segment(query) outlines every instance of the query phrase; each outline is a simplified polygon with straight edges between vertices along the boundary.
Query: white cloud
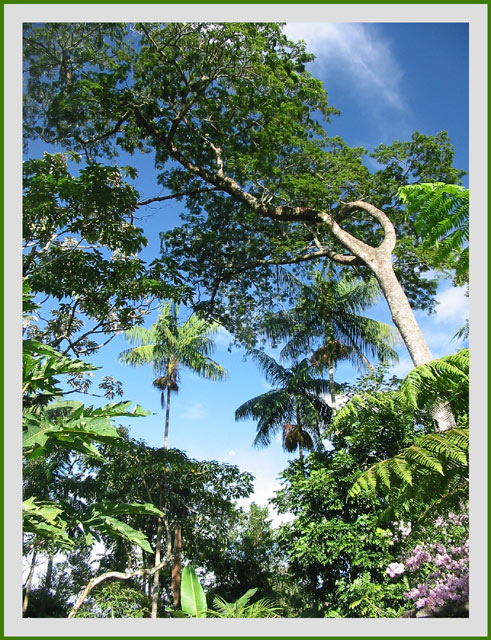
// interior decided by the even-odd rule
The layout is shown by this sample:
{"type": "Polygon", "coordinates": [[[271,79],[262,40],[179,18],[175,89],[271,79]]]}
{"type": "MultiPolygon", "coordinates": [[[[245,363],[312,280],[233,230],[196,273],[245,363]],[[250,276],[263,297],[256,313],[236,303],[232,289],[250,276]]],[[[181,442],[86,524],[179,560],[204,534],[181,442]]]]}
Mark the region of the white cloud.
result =
{"type": "Polygon", "coordinates": [[[389,376],[396,376],[402,379],[414,368],[414,364],[409,356],[400,356],[399,362],[391,367],[389,371],[389,376]]]}
{"type": "Polygon", "coordinates": [[[267,506],[269,511],[269,517],[274,527],[278,527],[280,524],[292,521],[294,517],[291,513],[283,514],[279,515],[272,505],[268,503],[268,502],[281,487],[279,482],[268,480],[264,477],[260,479],[259,474],[255,474],[256,477],[254,493],[248,498],[244,498],[238,501],[238,505],[244,509],[248,509],[252,501],[260,506],[267,506]]]}
{"type": "Polygon", "coordinates": [[[181,419],[197,421],[202,420],[205,416],[205,408],[201,403],[197,402],[188,406],[184,411],[180,412],[179,416],[181,419]]]}
{"type": "Polygon", "coordinates": [[[224,328],[225,327],[220,326],[217,331],[212,337],[213,340],[217,346],[223,346],[228,347],[233,340],[233,335],[224,328]]]}
{"type": "MultiPolygon", "coordinates": [[[[346,395],[337,393],[334,399],[334,408],[337,410],[341,409],[345,405],[349,398],[346,395]]],[[[328,394],[324,394],[322,397],[327,404],[332,408],[332,399],[330,393],[328,394]]]]}
{"type": "Polygon", "coordinates": [[[463,324],[468,316],[469,310],[469,299],[465,296],[466,291],[466,287],[452,287],[437,294],[437,299],[438,305],[435,320],[437,324],[452,322],[463,324]]]}
{"type": "Polygon", "coordinates": [[[325,66],[331,73],[342,73],[350,78],[354,91],[359,92],[379,103],[384,103],[388,106],[402,111],[406,111],[401,88],[403,73],[391,51],[389,43],[381,39],[375,26],[352,23],[288,23],[284,29],[287,36],[294,41],[302,39],[307,43],[307,50],[316,55],[316,64],[325,66]]]}

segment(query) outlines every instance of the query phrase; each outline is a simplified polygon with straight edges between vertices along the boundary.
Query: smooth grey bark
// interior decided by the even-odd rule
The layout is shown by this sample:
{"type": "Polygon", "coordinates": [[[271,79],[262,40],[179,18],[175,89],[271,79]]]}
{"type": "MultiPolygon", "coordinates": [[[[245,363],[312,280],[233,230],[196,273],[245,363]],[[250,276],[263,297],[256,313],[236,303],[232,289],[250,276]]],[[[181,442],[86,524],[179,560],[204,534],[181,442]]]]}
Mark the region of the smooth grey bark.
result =
{"type": "MultiPolygon", "coordinates": [[[[336,239],[348,250],[348,254],[340,253],[315,237],[316,251],[308,251],[301,256],[288,258],[283,261],[271,259],[258,260],[249,265],[288,264],[326,257],[340,264],[353,265],[360,261],[372,270],[387,300],[395,326],[398,328],[415,366],[429,363],[433,358],[416,320],[408,300],[394,272],[392,264],[392,252],[396,243],[395,228],[386,214],[375,206],[362,200],[345,203],[333,214],[303,206],[274,205],[257,197],[243,189],[238,182],[226,174],[224,168],[223,149],[214,145],[209,139],[205,140],[216,160],[216,168],[209,170],[196,164],[180,151],[174,139],[179,123],[186,118],[186,106],[177,117],[170,132],[162,133],[157,124],[143,115],[139,108],[132,107],[137,122],[148,134],[165,147],[171,156],[192,175],[197,176],[210,185],[248,206],[259,216],[282,221],[316,223],[324,223],[336,239]],[[372,247],[343,229],[340,223],[356,211],[363,211],[372,217],[383,228],[384,238],[379,247],[372,247]]],[[[433,415],[440,431],[456,426],[455,421],[448,407],[441,406],[433,415]]]]}
{"type": "MultiPolygon", "coordinates": [[[[366,212],[379,222],[384,231],[384,239],[379,247],[373,247],[361,241],[342,229],[333,217],[326,214],[322,218],[329,225],[334,236],[356,257],[362,260],[373,272],[387,301],[394,324],[398,329],[415,366],[427,364],[433,360],[432,355],[415,317],[406,295],[395,274],[392,263],[392,252],[396,243],[396,235],[394,227],[384,212],[372,205],[363,201],[356,201],[342,206],[339,217],[345,216],[358,209],[366,212]]],[[[448,406],[442,403],[436,405],[432,413],[439,431],[443,431],[456,426],[454,417],[448,406]]]]}

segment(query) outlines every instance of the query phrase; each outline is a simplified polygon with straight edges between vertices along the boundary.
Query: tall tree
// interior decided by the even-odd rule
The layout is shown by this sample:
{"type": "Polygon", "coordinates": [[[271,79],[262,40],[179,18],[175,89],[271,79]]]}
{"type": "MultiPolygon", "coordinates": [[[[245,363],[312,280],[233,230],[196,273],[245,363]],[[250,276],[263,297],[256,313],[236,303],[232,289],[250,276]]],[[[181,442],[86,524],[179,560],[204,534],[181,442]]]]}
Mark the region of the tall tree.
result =
{"type": "Polygon", "coordinates": [[[135,346],[122,352],[118,358],[124,364],[135,366],[151,365],[156,376],[153,385],[161,391],[161,406],[166,408],[164,439],[164,449],[167,449],[168,441],[170,403],[171,393],[179,390],[178,384],[181,368],[187,368],[204,378],[215,381],[225,379],[228,374],[224,368],[209,357],[216,347],[211,337],[219,328],[218,323],[210,323],[192,314],[182,325],[178,320],[179,306],[170,302],[162,306],[156,323],[149,328],[135,327],[126,332],[127,340],[135,346]]]}
{"type": "Polygon", "coordinates": [[[245,325],[245,338],[259,294],[271,301],[271,281],[277,265],[330,260],[345,268],[357,266],[364,275],[374,274],[388,303],[394,321],[415,365],[426,364],[433,359],[409,303],[428,306],[436,284],[421,277],[431,267],[413,244],[414,219],[405,219],[395,198],[397,187],[413,182],[457,182],[463,173],[452,167],[453,150],[445,131],[429,137],[416,132],[410,141],[379,146],[372,155],[384,167],[373,174],[362,164],[364,149],[351,149],[338,137],[328,137],[321,118],[327,126],[337,110],[328,104],[323,84],[311,76],[304,66],[313,58],[305,52],[305,45],[288,41],[279,24],[232,23],[136,24],[131,34],[125,25],[98,25],[84,38],[77,37],[80,25],[25,25],[26,91],[26,136],[53,139],[92,155],[113,152],[118,146],[130,152],[154,150],[158,180],[171,191],[167,197],[186,198],[185,224],[162,238],[165,258],[187,274],[210,315],[218,314],[223,324],[239,318],[245,325]],[[104,43],[100,51],[93,46],[96,36],[104,43]]]}
{"type": "MultiPolygon", "coordinates": [[[[180,325],[178,315],[179,309],[177,305],[169,303],[162,306],[157,322],[148,329],[137,327],[130,329],[126,335],[128,339],[134,346],[120,354],[120,361],[127,365],[140,366],[151,363],[156,378],[152,384],[161,391],[161,405],[166,407],[163,449],[167,450],[168,440],[171,392],[178,392],[179,368],[186,367],[205,378],[213,380],[222,380],[228,375],[226,370],[210,358],[209,354],[213,352],[214,344],[210,336],[219,329],[217,324],[208,322],[193,315],[180,325]]],[[[173,588],[177,607],[180,590],[180,555],[182,547],[181,524],[176,524],[174,535],[173,564],[173,588]]],[[[159,516],[157,526],[155,566],[160,565],[163,528],[163,521],[159,516]]],[[[154,586],[152,594],[152,618],[157,617],[157,612],[159,593],[159,570],[154,573],[154,586]]],[[[162,509],[164,488],[161,484],[159,502],[162,509]]]]}
{"type": "Polygon", "coordinates": [[[321,442],[321,432],[327,425],[331,416],[331,409],[322,396],[328,392],[328,381],[314,377],[311,363],[306,359],[286,369],[265,353],[255,350],[253,354],[265,373],[266,379],[277,387],[240,405],[235,414],[236,420],[243,420],[251,417],[258,420],[257,433],[254,443],[255,446],[266,446],[270,444],[272,436],[281,430],[283,447],[286,451],[293,452],[298,448],[300,458],[302,458],[304,449],[311,450],[321,442]]]}
{"type": "Polygon", "coordinates": [[[275,342],[286,339],[288,343],[282,348],[281,357],[295,359],[302,355],[312,353],[311,361],[322,369],[328,369],[330,387],[331,407],[336,409],[334,371],[339,361],[348,360],[360,369],[372,368],[367,356],[375,356],[381,361],[398,361],[398,356],[393,346],[397,338],[392,326],[359,314],[380,298],[380,290],[374,279],[365,282],[360,279],[355,279],[348,273],[339,278],[324,271],[313,271],[311,284],[306,284],[286,272],[282,273],[286,287],[294,291],[298,297],[294,308],[272,315],[267,325],[267,333],[275,342]]]}

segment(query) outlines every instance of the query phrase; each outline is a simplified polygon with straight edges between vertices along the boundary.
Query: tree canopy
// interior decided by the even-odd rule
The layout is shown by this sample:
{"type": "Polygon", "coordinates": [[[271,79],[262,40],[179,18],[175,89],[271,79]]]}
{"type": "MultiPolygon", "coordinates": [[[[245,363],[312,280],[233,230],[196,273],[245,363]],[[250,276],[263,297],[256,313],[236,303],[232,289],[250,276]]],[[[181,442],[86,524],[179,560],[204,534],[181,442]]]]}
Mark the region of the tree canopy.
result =
{"type": "MultiPolygon", "coordinates": [[[[26,103],[26,136],[52,140],[86,154],[90,159],[122,149],[131,153],[154,151],[158,180],[173,196],[186,202],[185,224],[161,237],[165,269],[182,270],[195,292],[194,303],[229,327],[233,320],[235,333],[246,343],[255,342],[254,321],[263,304],[270,303],[276,264],[298,264],[320,259],[335,259],[343,266],[361,263],[336,228],[342,221],[342,230],[375,245],[382,240],[381,228],[361,208],[347,208],[341,203],[367,201],[386,212],[402,239],[394,250],[394,268],[414,308],[431,306],[436,283],[419,276],[431,268],[421,251],[406,239],[415,221],[404,217],[395,197],[400,185],[423,181],[457,182],[464,172],[452,168],[453,150],[445,131],[431,137],[415,132],[410,141],[378,146],[372,154],[382,168],[371,173],[363,163],[364,149],[348,147],[338,136],[328,136],[331,119],[339,112],[328,103],[324,86],[305,69],[311,58],[303,43],[289,42],[279,24],[261,23],[123,24],[25,25],[26,103]]],[[[368,274],[364,260],[357,268],[368,274]]]]}
{"type": "MultiPolygon", "coordinates": [[[[24,588],[24,615],[83,617],[268,617],[401,617],[409,601],[419,612],[455,603],[450,616],[468,610],[468,350],[434,360],[414,310],[434,311],[438,278],[452,276],[454,286],[468,283],[469,192],[458,184],[465,173],[453,166],[454,150],[447,132],[422,133],[367,149],[349,146],[336,132],[337,107],[331,105],[324,85],[308,71],[313,58],[303,42],[289,41],[280,23],[51,23],[24,24],[24,169],[23,266],[25,291],[23,356],[24,554],[29,565],[24,588]],[[281,474],[282,487],[270,502],[288,522],[273,528],[267,508],[252,504],[247,513],[236,503],[253,493],[253,475],[214,459],[201,461],[167,445],[171,392],[177,392],[182,367],[216,382],[227,374],[213,359],[213,335],[221,325],[260,365],[273,388],[243,403],[234,418],[258,420],[255,445],[269,445],[280,431],[285,451],[301,453],[281,474]],[[120,364],[152,364],[166,414],[163,448],[132,438],[116,419],[142,417],[150,412],[125,401],[93,407],[65,395],[87,391],[94,366],[83,358],[95,354],[120,333],[132,344],[119,355],[120,364]],[[180,221],[173,227],[155,224],[152,237],[135,223],[146,206],[180,201],[180,221]],[[403,380],[385,377],[400,335],[415,367],[403,380]],[[334,365],[344,359],[368,370],[361,379],[334,386],[334,365]],[[385,297],[395,328],[370,318],[369,306],[385,297]],[[154,164],[143,200],[139,192],[137,166],[143,154],[154,164]],[[267,350],[270,346],[291,362],[283,367],[267,350]],[[36,158],[31,151],[40,145],[50,150],[36,158]],[[47,560],[46,572],[39,577],[37,562],[47,560]],[[95,541],[104,547],[101,557],[94,559],[95,541]],[[65,562],[55,565],[56,553],[63,551],[65,562]],[[153,239],[151,263],[144,258],[153,239]],[[153,325],[145,320],[155,310],[153,325]]],[[[122,394],[121,383],[106,375],[99,386],[109,398],[122,394]]],[[[213,434],[213,422],[202,429],[213,434]]]]}

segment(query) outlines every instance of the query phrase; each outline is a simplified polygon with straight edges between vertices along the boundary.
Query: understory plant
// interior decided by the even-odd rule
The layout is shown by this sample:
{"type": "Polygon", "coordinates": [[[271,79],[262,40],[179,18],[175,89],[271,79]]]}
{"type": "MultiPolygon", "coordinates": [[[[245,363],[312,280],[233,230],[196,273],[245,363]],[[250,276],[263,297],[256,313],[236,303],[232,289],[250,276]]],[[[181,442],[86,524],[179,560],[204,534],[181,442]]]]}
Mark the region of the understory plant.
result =
{"type": "Polygon", "coordinates": [[[416,609],[428,608],[433,611],[447,604],[467,605],[469,597],[469,550],[468,515],[464,512],[457,514],[450,512],[446,518],[439,516],[431,527],[422,532],[427,541],[416,544],[400,562],[393,562],[387,568],[386,573],[395,580],[400,576],[407,576],[408,583],[414,586],[403,594],[407,599],[413,602],[416,609]]]}
{"type": "Polygon", "coordinates": [[[275,603],[267,599],[261,599],[253,603],[247,604],[257,591],[257,588],[250,589],[234,602],[228,602],[217,595],[213,601],[214,609],[208,609],[206,596],[192,565],[187,565],[183,570],[181,584],[181,610],[177,611],[169,609],[166,610],[173,617],[181,617],[204,618],[208,617],[225,618],[255,618],[278,617],[280,609],[275,603]]]}

